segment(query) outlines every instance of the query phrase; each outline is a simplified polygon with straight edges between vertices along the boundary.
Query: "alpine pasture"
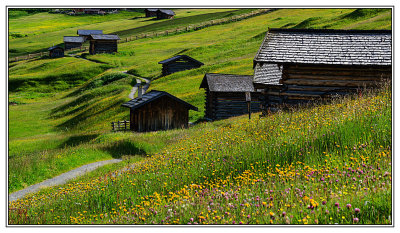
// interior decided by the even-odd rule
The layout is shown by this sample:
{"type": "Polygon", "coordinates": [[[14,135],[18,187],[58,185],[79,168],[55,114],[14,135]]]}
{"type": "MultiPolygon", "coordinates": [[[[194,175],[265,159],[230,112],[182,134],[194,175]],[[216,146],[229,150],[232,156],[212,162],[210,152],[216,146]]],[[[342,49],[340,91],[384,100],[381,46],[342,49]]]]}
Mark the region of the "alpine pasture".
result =
{"type": "MultiPolygon", "coordinates": [[[[250,120],[244,116],[213,122],[203,122],[204,110],[204,90],[198,88],[205,72],[253,75],[253,59],[268,28],[375,29],[391,29],[391,9],[279,9],[271,12],[243,20],[161,37],[141,39],[119,44],[118,53],[90,55],[86,52],[54,59],[44,58],[9,63],[9,125],[8,192],[13,192],[88,163],[115,158],[124,158],[123,162],[105,166],[61,186],[44,188],[40,192],[10,203],[8,224],[392,224],[392,168],[391,164],[392,114],[391,86],[383,86],[378,90],[338,99],[329,104],[320,103],[277,112],[260,119],[255,113],[250,120]],[[191,128],[146,133],[112,132],[110,122],[129,119],[129,110],[120,106],[129,100],[128,96],[137,77],[151,79],[150,90],[166,91],[199,108],[199,112],[190,112],[190,121],[195,123],[191,128]],[[206,64],[199,68],[175,73],[162,77],[158,62],[179,54],[186,54],[206,64]]],[[[124,32],[125,36],[143,32],[157,31],[248,12],[252,9],[176,9],[176,19],[159,21],[146,19],[141,12],[126,12],[105,16],[70,16],[43,12],[35,14],[16,12],[9,22],[9,56],[15,56],[45,49],[62,42],[62,36],[76,35],[76,29],[101,29],[108,33],[124,32]],[[25,37],[17,38],[11,34],[19,33],[25,37]]]]}

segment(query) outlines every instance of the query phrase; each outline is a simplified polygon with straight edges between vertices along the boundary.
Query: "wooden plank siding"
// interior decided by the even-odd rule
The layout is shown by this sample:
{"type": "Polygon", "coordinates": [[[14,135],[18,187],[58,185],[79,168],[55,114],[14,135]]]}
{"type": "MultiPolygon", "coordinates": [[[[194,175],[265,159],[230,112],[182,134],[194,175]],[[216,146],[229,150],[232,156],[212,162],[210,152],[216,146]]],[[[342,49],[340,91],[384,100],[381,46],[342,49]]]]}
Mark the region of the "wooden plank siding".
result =
{"type": "MultiPolygon", "coordinates": [[[[211,92],[206,89],[206,98],[205,113],[205,117],[213,120],[217,120],[224,119],[235,116],[243,115],[248,113],[248,109],[246,100],[244,92],[211,92]]],[[[259,97],[261,94],[257,92],[251,92],[251,112],[260,112],[260,104],[259,97]]]]}
{"type": "Polygon", "coordinates": [[[82,46],[82,43],[66,42],[64,42],[64,44],[65,50],[69,50],[74,48],[78,48],[82,46]]]}
{"type": "Polygon", "coordinates": [[[176,128],[187,128],[189,118],[188,114],[188,110],[185,106],[178,102],[168,97],[165,96],[160,98],[138,108],[130,111],[130,129],[134,131],[141,132],[162,130],[166,130],[176,128]]]}
{"type": "Polygon", "coordinates": [[[357,90],[379,86],[383,82],[391,81],[391,66],[350,66],[328,65],[322,65],[318,66],[314,65],[286,64],[283,68],[281,84],[284,84],[280,87],[272,88],[267,88],[266,95],[269,101],[269,105],[273,105],[285,103],[288,104],[296,104],[314,100],[329,99],[333,95],[344,95],[356,92],[357,90]]]}
{"type": "Polygon", "coordinates": [[[91,40],[90,43],[90,50],[89,50],[91,55],[101,53],[109,53],[118,52],[117,41],[103,40],[91,40]]]}
{"type": "Polygon", "coordinates": [[[166,64],[163,65],[162,70],[162,75],[164,76],[177,72],[200,67],[201,65],[194,63],[191,61],[183,60],[180,60],[166,64]]]}

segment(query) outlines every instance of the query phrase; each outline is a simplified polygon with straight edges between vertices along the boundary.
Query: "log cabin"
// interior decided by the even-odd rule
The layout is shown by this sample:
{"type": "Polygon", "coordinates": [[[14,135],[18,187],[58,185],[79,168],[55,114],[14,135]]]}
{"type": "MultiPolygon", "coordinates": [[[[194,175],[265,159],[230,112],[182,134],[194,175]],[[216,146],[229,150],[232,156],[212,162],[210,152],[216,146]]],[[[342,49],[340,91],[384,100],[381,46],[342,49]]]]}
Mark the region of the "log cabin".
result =
{"type": "Polygon", "coordinates": [[[100,53],[111,53],[118,52],[118,40],[120,40],[119,36],[117,35],[90,35],[89,39],[90,41],[89,53],[92,55],[100,53]]]}
{"type": "Polygon", "coordinates": [[[91,35],[102,35],[103,33],[103,31],[101,30],[83,30],[79,29],[78,31],[77,29],[77,33],[78,35],[83,37],[85,42],[89,37],[91,35]]]}
{"type": "Polygon", "coordinates": [[[162,64],[162,76],[164,76],[180,71],[191,69],[198,68],[205,64],[197,60],[186,55],[178,55],[171,58],[158,62],[158,64],[162,64]]]}
{"type": "Polygon", "coordinates": [[[253,61],[254,75],[254,86],[262,91],[268,107],[274,106],[278,104],[295,104],[324,99],[328,100],[334,95],[345,95],[366,88],[374,87],[383,82],[391,81],[392,73],[392,46],[391,30],[345,30],[301,29],[269,29],[253,61]]]}
{"type": "Polygon", "coordinates": [[[140,132],[164,130],[178,128],[187,128],[189,121],[189,110],[198,111],[198,108],[164,91],[159,91],[153,90],[137,98],[133,99],[121,105],[124,107],[130,108],[130,130],[140,132]]]}
{"type": "Polygon", "coordinates": [[[68,50],[73,48],[77,48],[81,47],[85,39],[83,37],[79,36],[64,36],[64,46],[65,50],[68,50]]]}
{"type": "Polygon", "coordinates": [[[205,106],[205,119],[210,120],[218,120],[241,115],[248,114],[248,107],[246,99],[246,92],[249,92],[251,96],[251,112],[259,112],[260,110],[259,93],[255,92],[253,84],[253,76],[245,75],[224,74],[206,73],[201,83],[200,88],[204,88],[206,97],[205,106]]]}
{"type": "Polygon", "coordinates": [[[53,46],[48,49],[49,52],[49,56],[53,58],[64,57],[64,49],[62,47],[58,46],[53,46]]]}
{"type": "Polygon", "coordinates": [[[171,19],[173,18],[175,14],[174,11],[170,10],[162,9],[158,9],[156,12],[157,19],[171,19]]]}
{"type": "Polygon", "coordinates": [[[154,9],[148,8],[149,9],[145,9],[145,17],[156,17],[157,15],[157,13],[158,9],[154,9]]]}

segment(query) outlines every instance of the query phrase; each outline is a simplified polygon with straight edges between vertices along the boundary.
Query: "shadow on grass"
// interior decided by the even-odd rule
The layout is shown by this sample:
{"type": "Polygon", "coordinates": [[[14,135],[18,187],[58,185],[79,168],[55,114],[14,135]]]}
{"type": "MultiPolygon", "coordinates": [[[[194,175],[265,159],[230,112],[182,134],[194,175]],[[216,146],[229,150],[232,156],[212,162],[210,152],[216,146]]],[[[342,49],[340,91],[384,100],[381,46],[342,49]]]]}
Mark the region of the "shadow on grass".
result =
{"type": "Polygon", "coordinates": [[[104,147],[101,149],[103,150],[109,153],[110,153],[113,158],[121,158],[122,156],[131,155],[135,155],[144,156],[146,155],[146,151],[141,148],[137,147],[134,142],[127,140],[123,140],[111,144],[104,147]]]}
{"type": "MultiPolygon", "coordinates": [[[[90,118],[97,116],[102,116],[102,114],[107,112],[111,109],[121,105],[126,101],[123,100],[119,100],[112,103],[107,106],[101,106],[100,110],[98,105],[93,106],[89,108],[85,111],[60,124],[56,126],[58,129],[63,130],[77,129],[79,126],[86,125],[90,124],[92,122],[88,122],[90,118]]],[[[112,122],[108,122],[106,123],[110,123],[112,122]]]]}
{"type": "Polygon", "coordinates": [[[98,137],[100,135],[98,134],[87,134],[89,135],[84,135],[72,136],[70,137],[64,142],[59,146],[59,148],[63,148],[69,146],[77,146],[81,144],[86,143],[98,137]]]}

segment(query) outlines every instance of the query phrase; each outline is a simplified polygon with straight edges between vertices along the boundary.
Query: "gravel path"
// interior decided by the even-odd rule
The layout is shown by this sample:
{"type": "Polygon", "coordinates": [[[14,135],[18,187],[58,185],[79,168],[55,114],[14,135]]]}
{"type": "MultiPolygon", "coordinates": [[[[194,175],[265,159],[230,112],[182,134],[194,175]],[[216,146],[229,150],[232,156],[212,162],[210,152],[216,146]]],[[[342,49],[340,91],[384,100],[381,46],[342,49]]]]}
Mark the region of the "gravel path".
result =
{"type": "MultiPolygon", "coordinates": [[[[133,86],[131,91],[128,97],[131,99],[134,99],[134,95],[138,89],[139,86],[142,85],[142,81],[140,79],[136,79],[137,83],[133,86]]],[[[150,83],[151,81],[145,78],[141,77],[140,78],[144,80],[145,80],[146,84],[144,86],[143,84],[142,92],[142,96],[146,92],[150,85],[150,83]]],[[[130,75],[132,74],[127,73],[127,71],[121,71],[126,74],[130,75]]]]}
{"type": "Polygon", "coordinates": [[[86,173],[96,169],[107,164],[113,163],[117,163],[123,161],[120,159],[113,159],[109,160],[101,161],[85,165],[55,177],[44,181],[40,183],[30,186],[22,190],[9,194],[8,198],[9,202],[23,198],[25,195],[36,192],[42,188],[47,187],[64,184],[69,180],[85,174],[86,173]]]}

